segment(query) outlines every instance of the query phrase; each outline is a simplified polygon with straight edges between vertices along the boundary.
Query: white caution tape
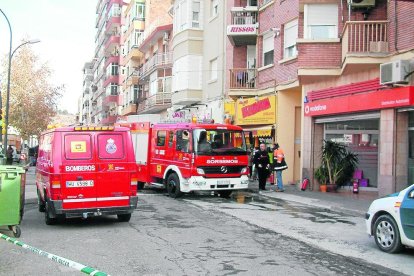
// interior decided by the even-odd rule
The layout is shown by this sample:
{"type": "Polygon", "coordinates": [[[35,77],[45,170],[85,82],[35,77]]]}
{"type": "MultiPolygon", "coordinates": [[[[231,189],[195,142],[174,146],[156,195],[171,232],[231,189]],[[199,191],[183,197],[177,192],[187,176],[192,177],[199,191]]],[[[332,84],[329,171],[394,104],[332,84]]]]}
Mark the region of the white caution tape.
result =
{"type": "Polygon", "coordinates": [[[26,244],[22,242],[3,234],[0,234],[0,238],[4,240],[12,243],[39,255],[45,257],[46,257],[57,263],[67,267],[73,268],[79,271],[89,275],[102,276],[109,276],[108,274],[87,266],[81,264],[62,257],[55,255],[26,244]]]}

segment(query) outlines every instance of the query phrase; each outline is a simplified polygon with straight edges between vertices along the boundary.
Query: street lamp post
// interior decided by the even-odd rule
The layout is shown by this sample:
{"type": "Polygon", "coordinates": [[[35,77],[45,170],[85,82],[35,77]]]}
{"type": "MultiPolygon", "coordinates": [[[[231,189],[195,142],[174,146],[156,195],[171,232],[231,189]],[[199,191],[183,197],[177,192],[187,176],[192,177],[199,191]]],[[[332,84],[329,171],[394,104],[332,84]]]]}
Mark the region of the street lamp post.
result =
{"type": "MultiPolygon", "coordinates": [[[[19,48],[27,44],[32,44],[40,42],[41,41],[37,39],[31,40],[24,42],[17,47],[12,52],[12,30],[10,22],[7,17],[5,13],[0,9],[0,11],[4,16],[5,17],[9,27],[10,35],[9,59],[8,62],[9,63],[8,70],[6,101],[6,103],[5,118],[2,119],[6,121],[4,125],[5,129],[4,134],[5,132],[4,142],[4,146],[3,150],[6,155],[7,147],[8,124],[9,114],[9,104],[10,88],[11,66],[11,61],[14,54],[19,48]]],[[[3,106],[3,100],[2,102],[1,92],[0,95],[0,110],[2,110],[3,106]]],[[[0,135],[0,141],[1,143],[1,139],[2,135],[0,135]]],[[[1,127],[0,125],[0,129],[1,131],[1,127]]]]}

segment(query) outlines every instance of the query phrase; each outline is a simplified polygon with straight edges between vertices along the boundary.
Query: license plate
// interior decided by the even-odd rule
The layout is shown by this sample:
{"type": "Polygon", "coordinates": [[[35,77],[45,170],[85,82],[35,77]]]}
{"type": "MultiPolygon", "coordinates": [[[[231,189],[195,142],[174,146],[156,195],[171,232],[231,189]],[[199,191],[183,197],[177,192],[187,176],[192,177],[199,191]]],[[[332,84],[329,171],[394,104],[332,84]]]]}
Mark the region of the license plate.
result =
{"type": "Polygon", "coordinates": [[[94,181],[92,180],[85,180],[83,181],[66,181],[66,186],[67,188],[76,187],[93,187],[94,185],[94,181]]]}
{"type": "Polygon", "coordinates": [[[230,180],[217,180],[217,184],[230,184],[230,180]]]}

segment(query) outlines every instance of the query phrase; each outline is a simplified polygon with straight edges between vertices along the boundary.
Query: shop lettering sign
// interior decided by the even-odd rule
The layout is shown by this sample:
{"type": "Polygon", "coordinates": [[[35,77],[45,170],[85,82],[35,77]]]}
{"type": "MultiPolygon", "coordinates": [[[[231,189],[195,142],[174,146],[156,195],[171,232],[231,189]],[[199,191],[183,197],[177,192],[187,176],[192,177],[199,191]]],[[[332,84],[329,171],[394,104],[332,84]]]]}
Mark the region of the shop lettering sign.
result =
{"type": "Polygon", "coordinates": [[[339,97],[319,100],[304,104],[304,116],[315,116],[363,111],[376,110],[387,108],[394,108],[414,105],[414,86],[408,86],[406,87],[401,87],[367,93],[356,94],[344,97],[339,97]]]}
{"type": "Polygon", "coordinates": [[[244,107],[241,109],[243,118],[245,118],[256,114],[262,111],[264,111],[272,107],[271,106],[269,99],[270,98],[264,98],[266,99],[259,100],[259,101],[252,104],[244,107]]]}
{"type": "Polygon", "coordinates": [[[257,30],[256,25],[252,24],[253,25],[235,26],[228,26],[227,30],[227,34],[241,35],[244,34],[256,34],[257,32],[257,30]]]}

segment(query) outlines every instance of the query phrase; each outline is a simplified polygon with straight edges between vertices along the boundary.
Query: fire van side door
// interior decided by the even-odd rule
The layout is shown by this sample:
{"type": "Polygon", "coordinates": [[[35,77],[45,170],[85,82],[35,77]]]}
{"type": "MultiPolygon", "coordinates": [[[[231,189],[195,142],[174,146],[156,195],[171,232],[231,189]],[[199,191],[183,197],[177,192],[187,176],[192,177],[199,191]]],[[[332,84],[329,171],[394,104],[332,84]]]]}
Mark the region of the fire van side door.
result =
{"type": "Polygon", "coordinates": [[[187,130],[180,129],[176,131],[174,149],[174,153],[173,160],[172,164],[176,165],[180,170],[181,173],[184,178],[189,178],[191,175],[192,156],[191,151],[192,153],[191,140],[191,131],[187,130]]]}
{"type": "Polygon", "coordinates": [[[97,161],[97,183],[96,187],[97,195],[97,207],[110,207],[129,206],[129,197],[131,194],[131,177],[132,173],[135,173],[135,159],[133,156],[133,151],[128,151],[128,143],[133,143],[126,140],[131,138],[126,131],[120,131],[118,132],[103,132],[97,133],[96,139],[97,143],[96,157],[97,161]],[[128,161],[133,160],[133,162],[128,161]]]}
{"type": "Polygon", "coordinates": [[[94,147],[93,134],[89,133],[74,132],[72,133],[63,133],[63,143],[61,177],[61,184],[63,203],[63,209],[82,209],[95,204],[96,200],[96,168],[93,151],[94,147]]]}
{"type": "Polygon", "coordinates": [[[167,139],[167,130],[163,129],[153,130],[152,144],[151,161],[149,165],[151,168],[151,176],[153,177],[162,178],[166,167],[166,161],[167,139]]]}

